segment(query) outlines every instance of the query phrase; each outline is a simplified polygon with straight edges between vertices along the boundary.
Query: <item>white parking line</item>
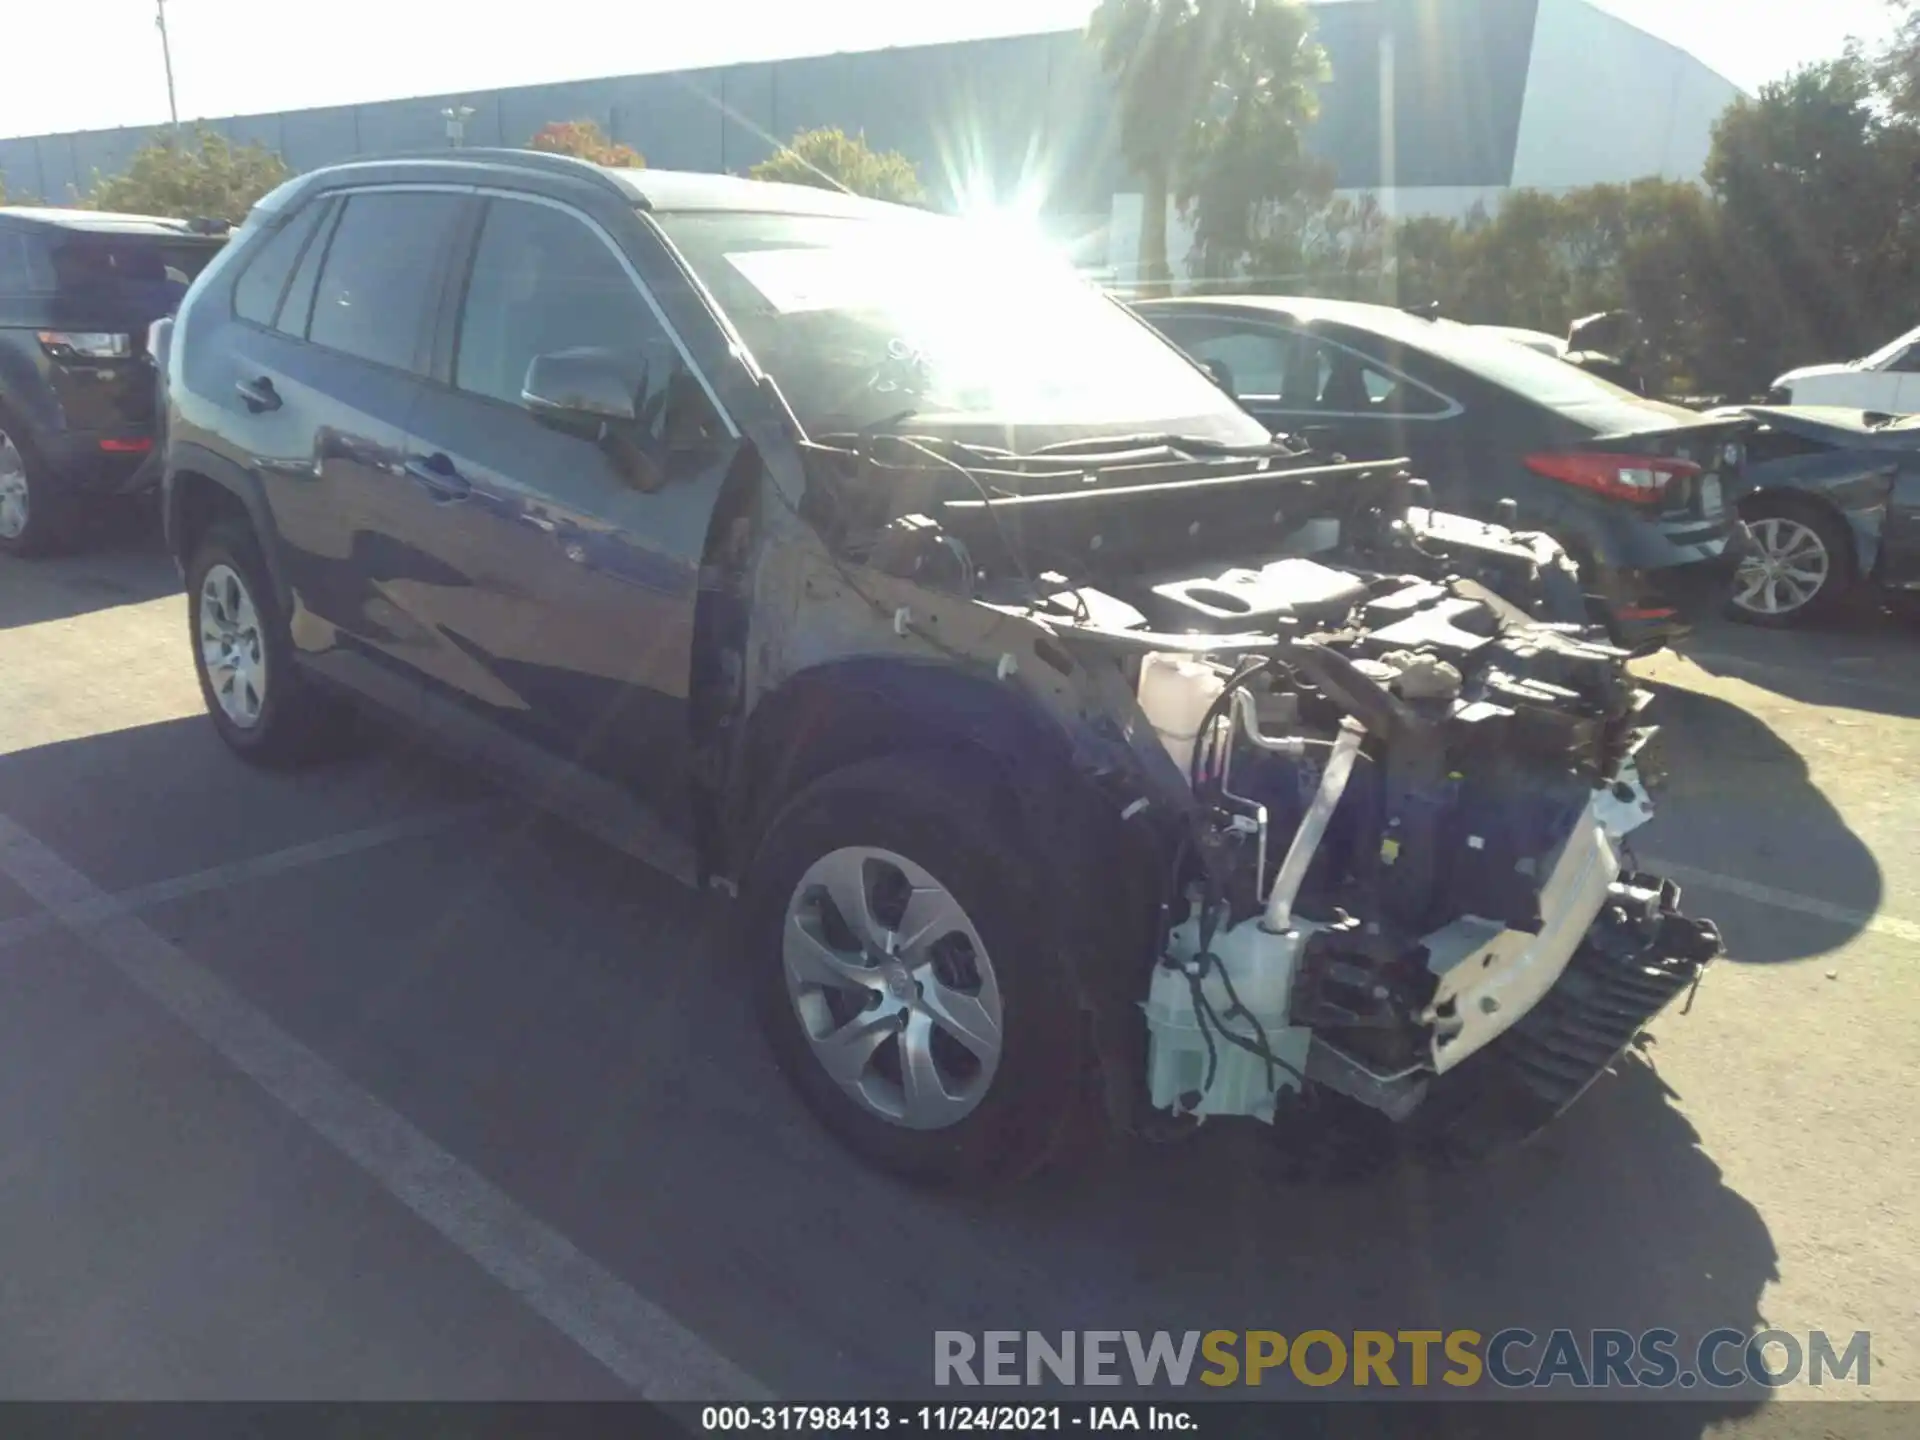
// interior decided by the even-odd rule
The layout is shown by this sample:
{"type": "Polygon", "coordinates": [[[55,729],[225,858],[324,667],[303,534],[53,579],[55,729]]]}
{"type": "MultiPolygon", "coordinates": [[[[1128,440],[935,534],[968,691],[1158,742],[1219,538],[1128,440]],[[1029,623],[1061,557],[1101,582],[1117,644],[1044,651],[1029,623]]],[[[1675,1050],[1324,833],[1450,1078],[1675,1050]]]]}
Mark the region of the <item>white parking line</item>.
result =
{"type": "Polygon", "coordinates": [[[656,1399],[762,1399],[766,1389],[652,1302],[642,1296],[278,1026],[6,816],[0,814],[0,873],[54,914],[123,976],[307,1124],[467,1256],[642,1396],[656,1399]]]}
{"type": "Polygon", "coordinates": [[[1648,873],[1666,876],[1683,885],[1693,885],[1721,891],[1762,904],[1815,917],[1911,943],[1920,944],[1920,924],[1896,917],[1839,906],[1815,898],[1653,857],[1641,857],[1641,863],[1648,873]]]}
{"type": "Polygon", "coordinates": [[[402,840],[435,834],[501,810],[502,801],[486,800],[468,804],[436,808],[390,822],[342,833],[102,896],[91,908],[65,917],[43,912],[0,922],[0,949],[61,927],[77,918],[103,918],[109,914],[137,912],[165,902],[269,877],[402,840]]]}

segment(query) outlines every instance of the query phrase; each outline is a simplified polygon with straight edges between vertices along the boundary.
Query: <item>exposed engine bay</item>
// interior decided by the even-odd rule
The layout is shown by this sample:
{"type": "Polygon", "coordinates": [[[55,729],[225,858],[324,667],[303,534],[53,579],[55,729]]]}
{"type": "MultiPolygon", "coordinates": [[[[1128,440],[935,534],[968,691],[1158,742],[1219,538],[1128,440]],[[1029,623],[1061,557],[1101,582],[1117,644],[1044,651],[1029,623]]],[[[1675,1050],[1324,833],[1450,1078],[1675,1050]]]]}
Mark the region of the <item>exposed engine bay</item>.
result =
{"type": "Polygon", "coordinates": [[[1144,1095],[1152,1113],[1190,1125],[1216,1115],[1275,1120],[1289,1105],[1336,1093],[1460,1153],[1523,1137],[1572,1102],[1664,1004],[1692,985],[1721,945],[1712,924],[1682,918],[1672,884],[1622,870],[1623,832],[1649,813],[1632,761],[1649,734],[1626,656],[1586,619],[1575,568],[1552,539],[1433,511],[1424,485],[1390,464],[1319,464],[1280,445],[1267,455],[1201,457],[1155,436],[1105,449],[1026,456],[882,435],[822,446],[810,457],[835,504],[814,519],[831,546],[871,568],[1038,628],[1034,651],[1085,693],[1072,723],[1124,737],[1129,764],[1098,760],[1124,823],[1158,826],[1167,872],[1157,946],[1139,960],[1131,1001],[1146,1020],[1144,1095]]]}

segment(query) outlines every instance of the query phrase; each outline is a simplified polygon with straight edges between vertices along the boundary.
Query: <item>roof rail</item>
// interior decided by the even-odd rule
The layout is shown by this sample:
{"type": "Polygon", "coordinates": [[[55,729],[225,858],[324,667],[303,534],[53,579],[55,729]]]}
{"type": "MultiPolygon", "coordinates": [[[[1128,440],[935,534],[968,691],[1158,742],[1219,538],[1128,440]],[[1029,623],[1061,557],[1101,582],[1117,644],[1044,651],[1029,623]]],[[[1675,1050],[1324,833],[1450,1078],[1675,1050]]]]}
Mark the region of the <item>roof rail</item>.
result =
{"type": "MultiPolygon", "coordinates": [[[[619,195],[623,201],[634,203],[634,195],[621,187],[604,168],[579,158],[555,153],[507,147],[463,147],[459,149],[415,150],[357,156],[341,165],[372,164],[419,161],[452,164],[483,162],[512,165],[520,169],[542,171],[595,183],[619,195]]],[[[647,207],[643,197],[638,203],[642,209],[647,207]]]]}

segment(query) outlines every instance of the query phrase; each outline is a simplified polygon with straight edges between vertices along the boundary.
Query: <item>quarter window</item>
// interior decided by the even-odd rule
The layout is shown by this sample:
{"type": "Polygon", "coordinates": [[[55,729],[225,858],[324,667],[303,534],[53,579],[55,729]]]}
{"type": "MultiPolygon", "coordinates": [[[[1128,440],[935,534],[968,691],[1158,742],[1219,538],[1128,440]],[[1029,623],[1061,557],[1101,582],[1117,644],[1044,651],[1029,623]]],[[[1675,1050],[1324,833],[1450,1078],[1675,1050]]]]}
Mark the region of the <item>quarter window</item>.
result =
{"type": "Polygon", "coordinates": [[[278,311],[288,282],[313,232],[323,205],[309,205],[266,238],[247,263],[235,286],[234,307],[237,316],[257,324],[271,325],[278,311]]]}
{"type": "Polygon", "coordinates": [[[327,253],[334,220],[339,212],[335,202],[328,200],[315,207],[319,217],[315,232],[300,258],[279,308],[274,324],[276,329],[289,335],[304,338],[308,330],[320,268],[327,253]]]}
{"type": "Polygon", "coordinates": [[[313,342],[360,358],[401,369],[417,369],[427,317],[438,299],[442,248],[465,197],[452,194],[396,191],[358,193],[348,198],[322,264],[308,333],[313,342]]]}

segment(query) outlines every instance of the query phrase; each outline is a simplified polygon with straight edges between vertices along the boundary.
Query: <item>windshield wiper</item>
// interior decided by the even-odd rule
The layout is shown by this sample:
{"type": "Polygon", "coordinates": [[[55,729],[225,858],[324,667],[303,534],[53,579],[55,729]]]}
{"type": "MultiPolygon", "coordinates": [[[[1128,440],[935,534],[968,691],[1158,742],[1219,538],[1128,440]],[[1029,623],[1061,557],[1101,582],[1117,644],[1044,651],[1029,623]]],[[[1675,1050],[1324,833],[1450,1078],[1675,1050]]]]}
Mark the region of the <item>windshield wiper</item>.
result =
{"type": "Polygon", "coordinates": [[[1260,456],[1284,453],[1285,447],[1275,440],[1259,445],[1235,445],[1201,436],[1169,432],[1149,432],[1061,441],[1040,447],[1031,453],[1038,455],[1088,455],[1156,448],[1169,449],[1195,457],[1210,456],[1260,456]]]}

